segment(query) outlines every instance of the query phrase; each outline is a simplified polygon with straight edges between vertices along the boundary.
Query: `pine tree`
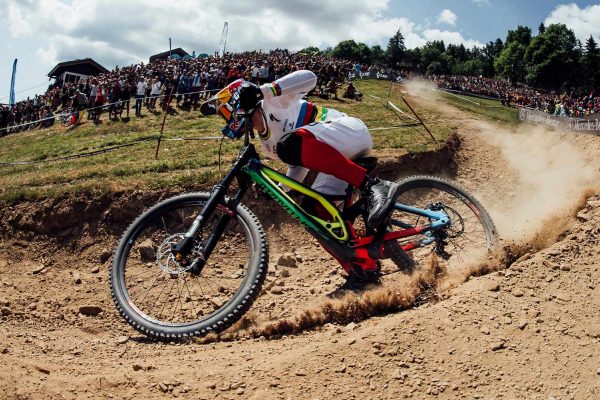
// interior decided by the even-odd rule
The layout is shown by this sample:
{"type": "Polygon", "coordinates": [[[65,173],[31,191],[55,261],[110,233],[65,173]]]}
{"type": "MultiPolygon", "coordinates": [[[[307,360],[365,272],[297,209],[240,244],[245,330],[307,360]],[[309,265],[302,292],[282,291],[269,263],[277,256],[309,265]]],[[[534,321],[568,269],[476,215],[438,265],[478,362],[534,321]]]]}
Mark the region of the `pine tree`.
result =
{"type": "Polygon", "coordinates": [[[394,36],[389,40],[387,50],[387,56],[389,63],[390,67],[398,67],[399,65],[404,59],[406,48],[403,35],[401,33],[399,29],[394,36]]]}
{"type": "Polygon", "coordinates": [[[539,34],[543,34],[545,32],[546,28],[544,23],[543,22],[541,23],[540,24],[538,28],[538,32],[539,34]]]}
{"type": "Polygon", "coordinates": [[[585,71],[586,83],[595,88],[599,88],[600,84],[600,51],[594,38],[590,35],[586,42],[584,56],[584,63],[585,71]]]}
{"type": "Polygon", "coordinates": [[[585,48],[586,50],[585,51],[586,59],[590,59],[591,58],[593,59],[598,57],[599,52],[596,41],[594,40],[593,36],[590,35],[586,42],[585,48]]]}

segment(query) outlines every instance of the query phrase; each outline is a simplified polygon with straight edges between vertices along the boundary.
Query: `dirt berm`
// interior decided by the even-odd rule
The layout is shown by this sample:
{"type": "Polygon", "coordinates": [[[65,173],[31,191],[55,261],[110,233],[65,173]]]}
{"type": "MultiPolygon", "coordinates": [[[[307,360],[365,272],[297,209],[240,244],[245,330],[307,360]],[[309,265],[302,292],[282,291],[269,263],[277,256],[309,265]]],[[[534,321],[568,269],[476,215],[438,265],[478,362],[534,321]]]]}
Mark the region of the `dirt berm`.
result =
{"type": "MultiPolygon", "coordinates": [[[[170,193],[131,193],[71,200],[43,201],[40,205],[24,204],[2,210],[2,240],[0,244],[0,398],[177,398],[202,399],[458,398],[591,399],[600,394],[600,325],[599,268],[600,198],[595,195],[599,175],[598,138],[524,129],[515,134],[448,109],[459,128],[460,147],[455,148],[454,165],[439,174],[453,177],[476,194],[492,215],[510,250],[477,266],[443,275],[435,262],[410,276],[399,276],[394,283],[361,296],[331,301],[325,296],[343,281],[339,267],[296,225],[271,226],[264,211],[260,213],[272,244],[270,274],[264,291],[241,324],[223,336],[172,344],[150,342],[128,327],[116,313],[107,288],[108,261],[114,242],[128,221],[142,209],[170,193]],[[288,252],[295,262],[286,267],[276,265],[281,254],[288,252]]],[[[448,165],[447,158],[437,165],[448,165]]]]}

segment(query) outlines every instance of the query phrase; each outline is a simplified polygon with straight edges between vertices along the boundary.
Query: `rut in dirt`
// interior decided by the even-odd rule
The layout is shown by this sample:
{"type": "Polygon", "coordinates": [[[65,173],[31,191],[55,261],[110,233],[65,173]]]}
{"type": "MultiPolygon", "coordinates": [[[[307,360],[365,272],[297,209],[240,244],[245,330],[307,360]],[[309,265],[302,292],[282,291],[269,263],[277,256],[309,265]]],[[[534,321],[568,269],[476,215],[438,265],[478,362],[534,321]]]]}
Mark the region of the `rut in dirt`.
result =
{"type": "Polygon", "coordinates": [[[524,254],[525,248],[507,246],[490,256],[490,261],[449,273],[444,265],[432,253],[427,265],[401,280],[401,286],[394,279],[403,272],[392,273],[385,276],[382,286],[368,288],[364,291],[356,293],[348,292],[339,298],[326,300],[320,304],[298,311],[294,316],[273,321],[260,322],[260,316],[251,310],[238,322],[222,334],[211,334],[195,340],[203,344],[221,341],[238,341],[256,338],[277,339],[287,335],[293,335],[316,329],[327,324],[343,325],[361,322],[375,316],[382,316],[408,310],[426,304],[431,304],[447,298],[449,288],[457,286],[474,276],[479,276],[507,268],[524,254]]]}
{"type": "Polygon", "coordinates": [[[399,272],[384,277],[384,284],[380,287],[373,287],[361,293],[348,293],[338,299],[332,299],[299,311],[294,316],[271,321],[261,321],[260,316],[251,310],[223,334],[210,334],[196,341],[204,344],[222,341],[238,341],[256,338],[277,339],[287,335],[293,335],[317,329],[327,324],[343,325],[360,322],[375,316],[381,316],[406,311],[425,304],[432,304],[448,298],[450,289],[454,288],[474,277],[479,277],[509,268],[513,264],[530,257],[564,238],[564,234],[570,225],[577,222],[577,214],[586,206],[586,202],[594,195],[594,190],[586,189],[575,204],[565,212],[552,214],[537,233],[527,240],[506,242],[499,246],[487,259],[475,264],[448,271],[433,253],[430,257],[427,264],[409,276],[399,272]],[[404,276],[402,280],[394,281],[398,275],[404,276]]]}

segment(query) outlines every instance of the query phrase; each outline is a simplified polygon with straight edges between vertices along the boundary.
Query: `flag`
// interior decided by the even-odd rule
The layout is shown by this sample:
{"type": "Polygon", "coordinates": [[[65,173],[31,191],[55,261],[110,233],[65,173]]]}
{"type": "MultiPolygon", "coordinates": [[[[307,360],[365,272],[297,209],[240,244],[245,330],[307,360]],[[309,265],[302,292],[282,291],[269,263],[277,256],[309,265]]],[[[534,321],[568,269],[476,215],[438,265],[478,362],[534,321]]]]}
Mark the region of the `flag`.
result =
{"type": "Polygon", "coordinates": [[[171,38],[169,38],[169,56],[171,56],[171,48],[172,50],[171,38]]]}
{"type": "Polygon", "coordinates": [[[11,106],[15,104],[15,94],[14,89],[16,73],[17,59],[15,59],[13,65],[12,77],[11,82],[9,98],[9,103],[11,106]]]}

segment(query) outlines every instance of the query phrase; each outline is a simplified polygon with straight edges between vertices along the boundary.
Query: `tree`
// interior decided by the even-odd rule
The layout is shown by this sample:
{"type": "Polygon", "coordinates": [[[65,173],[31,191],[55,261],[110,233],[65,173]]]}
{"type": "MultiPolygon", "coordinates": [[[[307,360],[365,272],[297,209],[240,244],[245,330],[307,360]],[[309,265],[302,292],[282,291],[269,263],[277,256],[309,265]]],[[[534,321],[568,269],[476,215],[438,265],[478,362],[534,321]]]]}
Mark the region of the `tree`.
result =
{"type": "Polygon", "coordinates": [[[306,54],[308,55],[317,54],[321,53],[321,52],[318,47],[313,46],[309,46],[299,51],[298,53],[306,54]]]}
{"type": "Polygon", "coordinates": [[[378,65],[382,65],[386,63],[386,54],[385,52],[380,45],[375,45],[370,48],[371,57],[373,63],[378,65]]]}
{"type": "Polygon", "coordinates": [[[479,60],[479,65],[481,68],[481,74],[487,77],[492,77],[496,75],[496,71],[494,67],[494,59],[499,56],[502,51],[503,43],[499,38],[495,42],[491,41],[481,50],[478,56],[479,60]]]}
{"type": "Polygon", "coordinates": [[[515,31],[509,30],[507,36],[505,46],[513,42],[517,42],[521,44],[526,47],[531,43],[532,37],[531,28],[519,25],[515,31]]]}
{"type": "Polygon", "coordinates": [[[500,38],[497,38],[493,46],[494,57],[497,57],[502,51],[504,47],[504,44],[500,38]]]}
{"type": "Polygon", "coordinates": [[[545,32],[546,28],[543,22],[541,23],[540,24],[538,28],[538,34],[543,34],[545,32]]]}
{"type": "Polygon", "coordinates": [[[428,42],[422,47],[420,52],[421,60],[421,64],[428,74],[430,70],[431,71],[436,71],[435,74],[444,74],[448,72],[448,57],[442,58],[442,54],[444,54],[446,49],[443,41],[431,41],[433,42],[428,42]],[[430,69],[431,64],[435,64],[431,67],[430,69]]]}
{"type": "Polygon", "coordinates": [[[399,29],[394,36],[389,40],[387,50],[387,54],[388,62],[391,67],[398,67],[404,60],[406,49],[404,38],[399,29]]]}
{"type": "Polygon", "coordinates": [[[413,49],[408,49],[405,54],[405,63],[407,67],[411,69],[422,73],[425,72],[423,66],[421,62],[421,49],[417,47],[413,49]]]}
{"type": "Polygon", "coordinates": [[[494,61],[494,66],[495,70],[499,76],[509,79],[512,84],[515,85],[519,82],[523,82],[525,75],[525,68],[524,57],[527,50],[527,47],[517,41],[513,41],[508,43],[494,61]]]}
{"type": "Polygon", "coordinates": [[[353,40],[346,40],[337,44],[332,51],[331,54],[333,57],[355,61],[360,61],[361,56],[360,54],[360,50],[357,43],[353,40]]]}
{"type": "Polygon", "coordinates": [[[445,73],[445,69],[440,61],[432,61],[428,66],[426,72],[429,75],[440,75],[445,73]]]}
{"type": "Polygon", "coordinates": [[[367,45],[363,43],[359,43],[357,46],[358,56],[358,61],[369,64],[372,63],[372,57],[371,50],[367,45]]]}
{"type": "Polygon", "coordinates": [[[483,58],[479,57],[466,61],[463,65],[463,70],[465,75],[476,76],[485,75],[486,62],[483,58]]]}
{"type": "Polygon", "coordinates": [[[590,35],[586,42],[584,56],[583,55],[584,69],[584,73],[586,81],[587,82],[583,82],[593,88],[598,88],[600,85],[600,51],[594,38],[590,35]]]}
{"type": "Polygon", "coordinates": [[[577,83],[580,54],[577,50],[577,41],[574,32],[564,24],[552,24],[548,26],[544,32],[533,39],[525,54],[525,62],[527,71],[526,82],[531,85],[536,87],[558,89],[573,84],[577,83]]]}
{"type": "Polygon", "coordinates": [[[470,58],[469,56],[470,56],[469,52],[465,47],[463,44],[457,45],[449,44],[445,52],[451,56],[458,61],[463,62],[470,58]]]}
{"type": "Polygon", "coordinates": [[[525,75],[525,65],[523,59],[532,38],[530,27],[524,27],[519,25],[516,30],[509,30],[507,36],[506,41],[502,50],[496,57],[494,61],[494,68],[499,75],[508,79],[515,85],[518,82],[523,82],[525,75]]]}

